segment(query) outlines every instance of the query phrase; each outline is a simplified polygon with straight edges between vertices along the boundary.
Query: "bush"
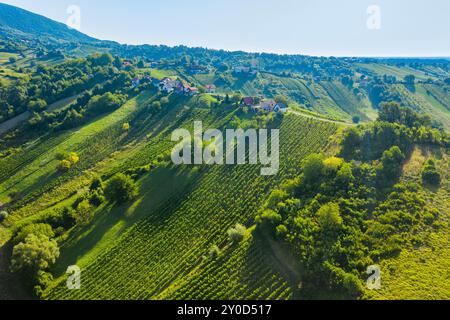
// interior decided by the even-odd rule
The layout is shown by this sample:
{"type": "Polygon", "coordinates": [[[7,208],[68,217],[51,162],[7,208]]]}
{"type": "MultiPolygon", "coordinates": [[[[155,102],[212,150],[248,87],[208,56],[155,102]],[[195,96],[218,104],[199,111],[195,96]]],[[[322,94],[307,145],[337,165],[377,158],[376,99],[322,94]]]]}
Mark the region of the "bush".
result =
{"type": "Polygon", "coordinates": [[[230,228],[227,233],[228,233],[229,239],[232,243],[239,243],[243,241],[247,233],[247,230],[243,225],[239,224],[235,224],[237,225],[233,228],[230,228]]]}
{"type": "Polygon", "coordinates": [[[8,215],[9,214],[5,211],[1,211],[0,214],[0,223],[7,219],[8,215]]]}
{"type": "Polygon", "coordinates": [[[285,239],[288,233],[288,230],[286,226],[284,225],[279,225],[276,229],[276,237],[281,240],[285,239]]]}
{"type": "Polygon", "coordinates": [[[433,186],[439,186],[441,182],[441,176],[436,167],[434,160],[430,159],[425,163],[425,164],[422,171],[422,180],[424,184],[427,184],[433,186]]]}
{"type": "Polygon", "coordinates": [[[63,173],[67,172],[71,169],[72,165],[70,161],[66,160],[61,160],[58,165],[57,167],[58,171],[63,173]]]}
{"type": "Polygon", "coordinates": [[[209,257],[213,260],[217,259],[220,256],[221,252],[220,248],[216,245],[214,245],[210,248],[209,253],[209,257]]]}
{"type": "Polygon", "coordinates": [[[168,97],[162,97],[160,101],[160,105],[165,105],[169,104],[170,101],[168,97]]]}
{"type": "Polygon", "coordinates": [[[57,167],[58,171],[62,172],[63,173],[69,171],[72,167],[74,165],[79,162],[79,157],[76,152],[72,152],[67,154],[63,153],[60,153],[56,156],[60,161],[57,167]]]}
{"type": "Polygon", "coordinates": [[[102,192],[99,188],[98,190],[92,191],[89,196],[89,203],[94,206],[98,207],[99,206],[105,201],[105,197],[104,197],[102,192]]]}
{"type": "Polygon", "coordinates": [[[342,218],[340,214],[340,209],[338,204],[334,203],[331,203],[324,205],[319,209],[317,213],[319,224],[324,230],[333,230],[342,226],[343,222],[342,218]]]}
{"type": "Polygon", "coordinates": [[[79,203],[76,209],[76,220],[78,224],[82,225],[86,225],[92,220],[93,216],[93,209],[89,201],[87,200],[83,200],[83,201],[79,203]]]}
{"type": "Polygon", "coordinates": [[[258,226],[261,226],[265,228],[270,228],[268,229],[274,230],[275,227],[282,222],[282,216],[276,212],[270,209],[266,209],[261,214],[256,217],[256,219],[258,226]]]}
{"type": "Polygon", "coordinates": [[[313,154],[309,156],[303,161],[303,168],[304,178],[306,183],[311,183],[311,184],[319,182],[322,177],[325,168],[324,161],[324,157],[321,155],[317,154],[313,154]]]}
{"type": "Polygon", "coordinates": [[[53,275],[50,273],[43,271],[39,271],[35,277],[36,286],[34,288],[34,292],[37,297],[40,298],[45,290],[53,281],[53,275]]]}
{"type": "Polygon", "coordinates": [[[101,178],[97,176],[95,176],[92,180],[90,187],[89,186],[90,191],[94,191],[99,189],[103,189],[104,187],[103,182],[101,178]]]}
{"type": "Polygon", "coordinates": [[[105,195],[107,199],[111,202],[117,202],[118,204],[122,204],[135,198],[138,194],[138,188],[136,182],[132,180],[129,176],[119,173],[110,180],[107,184],[105,190],[105,195]]]}

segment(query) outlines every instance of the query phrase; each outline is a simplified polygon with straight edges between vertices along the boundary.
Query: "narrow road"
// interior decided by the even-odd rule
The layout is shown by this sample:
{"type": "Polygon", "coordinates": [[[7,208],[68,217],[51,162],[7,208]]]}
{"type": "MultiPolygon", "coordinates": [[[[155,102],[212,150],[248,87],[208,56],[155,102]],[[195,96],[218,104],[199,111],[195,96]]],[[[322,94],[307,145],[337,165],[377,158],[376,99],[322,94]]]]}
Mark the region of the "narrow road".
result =
{"type": "MultiPolygon", "coordinates": [[[[22,123],[28,120],[32,115],[31,111],[27,111],[15,117],[0,124],[0,135],[15,128],[22,123]]],[[[80,95],[78,95],[63,99],[52,104],[47,107],[46,110],[47,111],[51,112],[68,105],[69,104],[75,100],[80,95]]]]}
{"type": "Polygon", "coordinates": [[[348,126],[356,126],[356,124],[342,121],[328,119],[319,117],[305,113],[304,113],[297,111],[291,110],[287,112],[290,113],[300,116],[313,119],[320,121],[331,123],[348,126]]]}

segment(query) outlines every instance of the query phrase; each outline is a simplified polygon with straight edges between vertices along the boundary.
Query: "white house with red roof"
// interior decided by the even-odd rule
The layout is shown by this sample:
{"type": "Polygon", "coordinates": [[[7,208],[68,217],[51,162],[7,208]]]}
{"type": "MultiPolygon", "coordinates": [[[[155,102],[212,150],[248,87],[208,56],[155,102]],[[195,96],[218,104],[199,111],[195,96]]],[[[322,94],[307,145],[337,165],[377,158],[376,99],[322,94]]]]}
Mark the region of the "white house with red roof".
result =
{"type": "Polygon", "coordinates": [[[216,86],[212,84],[208,85],[206,85],[205,88],[206,92],[210,94],[212,94],[216,93],[216,86]]]}

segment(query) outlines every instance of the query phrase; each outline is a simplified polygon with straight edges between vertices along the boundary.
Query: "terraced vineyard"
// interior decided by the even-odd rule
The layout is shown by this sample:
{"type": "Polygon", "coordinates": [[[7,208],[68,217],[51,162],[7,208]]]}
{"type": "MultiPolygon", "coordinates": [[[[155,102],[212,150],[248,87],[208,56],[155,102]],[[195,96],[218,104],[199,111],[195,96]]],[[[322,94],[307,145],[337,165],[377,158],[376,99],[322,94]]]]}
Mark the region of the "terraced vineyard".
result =
{"type": "Polygon", "coordinates": [[[242,297],[253,300],[285,300],[292,298],[293,294],[293,286],[286,281],[283,277],[279,275],[280,271],[274,263],[269,258],[266,248],[263,243],[259,239],[252,237],[237,248],[227,248],[226,252],[217,261],[207,261],[200,266],[187,277],[186,281],[170,287],[157,297],[157,299],[200,299],[204,300],[237,299],[242,299],[242,297]]]}
{"type": "MultiPolygon", "coordinates": [[[[155,298],[169,288],[189,280],[196,268],[201,267],[210,247],[214,244],[224,247],[227,242],[226,230],[238,222],[249,227],[253,225],[256,212],[265,200],[272,187],[298,172],[298,164],[307,155],[322,149],[328,144],[328,137],[336,131],[336,125],[293,115],[287,115],[281,124],[281,165],[280,172],[276,177],[269,178],[260,176],[260,166],[207,166],[187,168],[180,168],[169,166],[162,168],[146,177],[141,183],[146,186],[157,185],[156,189],[146,187],[136,202],[128,207],[116,210],[115,214],[130,216],[144,216],[129,228],[114,245],[110,246],[95,259],[85,259],[82,268],[82,289],[78,291],[67,291],[63,276],[57,284],[49,289],[44,296],[48,299],[146,299],[155,298]],[[158,173],[164,172],[174,178],[171,180],[158,180],[158,173]],[[187,187],[172,192],[168,185],[184,185],[187,187]],[[159,190],[164,190],[164,195],[155,203],[153,193],[163,192],[159,190]]],[[[254,272],[254,277],[248,275],[247,289],[267,278],[259,295],[255,292],[255,298],[268,297],[269,291],[279,298],[288,298],[291,292],[276,270],[268,266],[265,273],[254,272]]],[[[265,263],[261,252],[250,240],[240,247],[227,250],[224,257],[231,256],[230,264],[245,257],[238,252],[250,251],[246,264],[251,274],[265,263]]],[[[203,116],[217,121],[210,124],[224,126],[224,116],[204,111],[203,116]]],[[[213,278],[202,287],[204,294],[213,296],[217,287],[213,278]]],[[[234,293],[237,298],[248,297],[244,289],[234,293]]],[[[145,159],[145,147],[136,158],[145,159]]],[[[180,294],[174,298],[184,298],[190,296],[188,292],[180,294]]],[[[190,113],[188,120],[183,126],[189,126],[193,118],[190,113]]],[[[229,291],[236,283],[230,283],[229,291]]]]}

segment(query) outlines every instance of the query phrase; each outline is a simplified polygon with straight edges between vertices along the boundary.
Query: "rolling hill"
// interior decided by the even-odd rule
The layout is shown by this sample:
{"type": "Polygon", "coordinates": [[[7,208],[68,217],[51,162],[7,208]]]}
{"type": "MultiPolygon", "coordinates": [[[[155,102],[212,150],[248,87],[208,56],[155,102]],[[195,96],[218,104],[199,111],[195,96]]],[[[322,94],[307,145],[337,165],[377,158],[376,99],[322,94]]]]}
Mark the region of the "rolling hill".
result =
{"type": "Polygon", "coordinates": [[[130,46],[94,39],[46,18],[9,5],[0,5],[0,297],[60,300],[116,299],[120,300],[197,299],[431,299],[448,298],[450,288],[436,285],[448,281],[448,250],[449,196],[450,62],[444,59],[411,60],[314,57],[230,52],[200,48],[153,46],[130,46]],[[170,137],[176,128],[192,129],[195,121],[203,121],[204,128],[229,129],[280,129],[280,170],[276,176],[260,176],[261,165],[174,165],[169,155],[175,144],[170,137]],[[56,246],[58,253],[45,267],[27,269],[18,263],[28,252],[56,246]],[[288,113],[254,112],[243,104],[245,96],[265,100],[274,99],[289,106],[288,113]],[[382,268],[384,286],[376,292],[365,288],[367,266],[375,264],[382,268]],[[169,76],[199,93],[190,95],[179,91],[165,92],[153,84],[169,76]],[[76,264],[81,270],[81,290],[68,290],[66,270],[76,264]],[[116,178],[128,179],[121,192],[130,194],[123,202],[109,193],[116,178]],[[439,175],[439,184],[429,185],[425,177],[436,180],[439,175]],[[215,92],[207,93],[206,86],[215,85],[215,92]]]}

